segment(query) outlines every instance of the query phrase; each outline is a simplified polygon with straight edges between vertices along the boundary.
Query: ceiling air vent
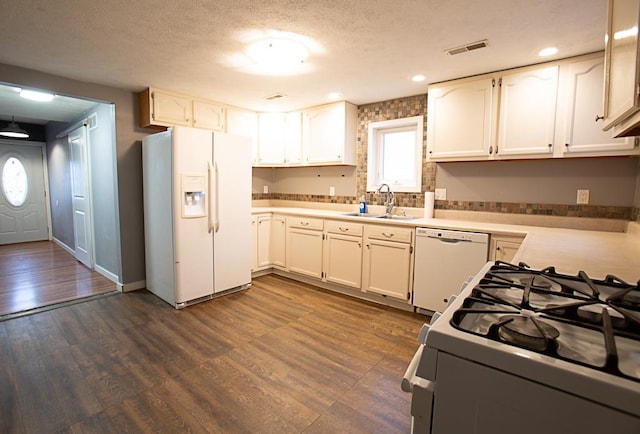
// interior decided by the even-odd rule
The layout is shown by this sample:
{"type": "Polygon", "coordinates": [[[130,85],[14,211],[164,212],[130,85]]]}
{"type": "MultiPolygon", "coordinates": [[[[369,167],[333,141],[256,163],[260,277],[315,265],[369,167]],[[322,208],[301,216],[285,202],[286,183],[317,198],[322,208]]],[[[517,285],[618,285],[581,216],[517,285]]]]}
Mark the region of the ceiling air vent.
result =
{"type": "Polygon", "coordinates": [[[286,97],[286,95],[281,93],[277,93],[266,97],[265,99],[271,101],[271,100],[275,100],[280,99],[286,97]]]}
{"type": "Polygon", "coordinates": [[[488,46],[488,40],[483,40],[471,43],[461,46],[445,50],[446,53],[450,55],[454,55],[483,48],[488,46]]]}

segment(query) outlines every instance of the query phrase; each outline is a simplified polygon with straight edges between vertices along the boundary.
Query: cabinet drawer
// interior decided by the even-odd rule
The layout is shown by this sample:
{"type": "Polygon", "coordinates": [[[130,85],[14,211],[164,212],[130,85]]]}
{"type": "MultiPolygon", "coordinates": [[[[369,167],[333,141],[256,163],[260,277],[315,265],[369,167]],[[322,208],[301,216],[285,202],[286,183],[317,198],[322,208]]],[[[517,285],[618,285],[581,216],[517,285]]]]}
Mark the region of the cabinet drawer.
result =
{"type": "Polygon", "coordinates": [[[341,221],[325,221],[325,228],[326,232],[347,235],[362,236],[363,232],[363,225],[356,223],[341,221]]]}
{"type": "Polygon", "coordinates": [[[287,217],[287,226],[291,228],[299,228],[315,230],[323,230],[323,221],[322,219],[302,217],[287,217]]]}
{"type": "Polygon", "coordinates": [[[379,226],[368,226],[366,230],[366,235],[368,238],[405,243],[411,243],[413,239],[413,230],[411,229],[387,226],[379,226]]]}

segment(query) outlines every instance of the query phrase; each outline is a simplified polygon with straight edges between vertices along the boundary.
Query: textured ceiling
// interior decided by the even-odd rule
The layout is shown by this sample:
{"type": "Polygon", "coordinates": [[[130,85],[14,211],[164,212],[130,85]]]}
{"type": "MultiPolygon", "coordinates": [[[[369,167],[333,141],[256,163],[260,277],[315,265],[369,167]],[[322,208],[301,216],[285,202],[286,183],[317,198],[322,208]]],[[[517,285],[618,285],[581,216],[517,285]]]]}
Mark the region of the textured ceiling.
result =
{"type": "Polygon", "coordinates": [[[539,62],[536,52],[550,44],[561,48],[555,59],[603,50],[606,18],[606,0],[530,0],[525,2],[509,0],[466,1],[458,0],[270,0],[183,0],[151,1],[108,0],[94,1],[62,0],[3,0],[0,18],[0,62],[85,81],[138,91],[152,86],[261,111],[291,110],[326,102],[328,92],[340,91],[346,100],[359,104],[424,93],[429,83],[539,62]],[[305,63],[306,74],[292,76],[269,77],[249,74],[229,64],[229,57],[246,49],[242,39],[248,32],[270,31],[292,32],[311,38],[322,47],[322,52],[311,55],[305,63]],[[443,50],[487,38],[490,47],[454,56],[447,56],[443,50]],[[415,83],[408,79],[417,72],[426,75],[427,82],[415,83]],[[267,102],[264,97],[281,92],[289,97],[267,102]]]}

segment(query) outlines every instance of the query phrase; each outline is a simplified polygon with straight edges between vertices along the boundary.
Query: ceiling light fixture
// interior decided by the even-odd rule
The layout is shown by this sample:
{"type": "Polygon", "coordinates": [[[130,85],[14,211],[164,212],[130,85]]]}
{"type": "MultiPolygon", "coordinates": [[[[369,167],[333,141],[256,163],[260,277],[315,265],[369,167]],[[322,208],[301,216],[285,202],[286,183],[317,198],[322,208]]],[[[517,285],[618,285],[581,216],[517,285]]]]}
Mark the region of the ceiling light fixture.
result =
{"type": "Polygon", "coordinates": [[[20,90],[20,96],[27,99],[40,102],[48,102],[53,100],[54,96],[52,93],[37,91],[25,89],[20,90]]]}
{"type": "Polygon", "coordinates": [[[21,129],[15,121],[15,117],[12,117],[12,122],[5,127],[0,130],[0,136],[8,137],[13,138],[28,138],[29,134],[25,130],[21,129]]]}
{"type": "Polygon", "coordinates": [[[426,78],[425,76],[421,74],[418,74],[413,76],[412,75],[411,80],[414,82],[422,82],[426,80],[426,78]]]}
{"type": "Polygon", "coordinates": [[[340,100],[344,96],[342,93],[338,92],[331,92],[328,96],[329,99],[335,101],[340,100]]]}
{"type": "Polygon", "coordinates": [[[554,47],[548,47],[539,51],[538,54],[539,56],[544,57],[550,56],[555,54],[558,52],[558,48],[554,47]]]}

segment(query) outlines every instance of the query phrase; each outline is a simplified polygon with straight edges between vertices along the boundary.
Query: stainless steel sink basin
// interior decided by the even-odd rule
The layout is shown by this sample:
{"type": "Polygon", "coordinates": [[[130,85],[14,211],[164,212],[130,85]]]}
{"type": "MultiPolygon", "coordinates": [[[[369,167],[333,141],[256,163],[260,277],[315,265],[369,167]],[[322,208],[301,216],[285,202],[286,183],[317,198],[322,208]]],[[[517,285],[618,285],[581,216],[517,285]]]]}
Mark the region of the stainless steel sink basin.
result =
{"type": "Polygon", "coordinates": [[[363,213],[355,212],[351,212],[349,213],[343,213],[342,215],[346,216],[359,217],[378,218],[385,216],[383,214],[363,213]]]}
{"type": "Polygon", "coordinates": [[[418,218],[416,217],[409,216],[395,215],[381,215],[376,218],[384,219],[397,220],[412,220],[418,218]]]}
{"type": "Polygon", "coordinates": [[[350,213],[343,213],[342,215],[346,216],[359,217],[364,217],[380,219],[399,220],[412,220],[418,218],[416,217],[397,215],[378,214],[370,213],[366,213],[352,212],[350,213]]]}

